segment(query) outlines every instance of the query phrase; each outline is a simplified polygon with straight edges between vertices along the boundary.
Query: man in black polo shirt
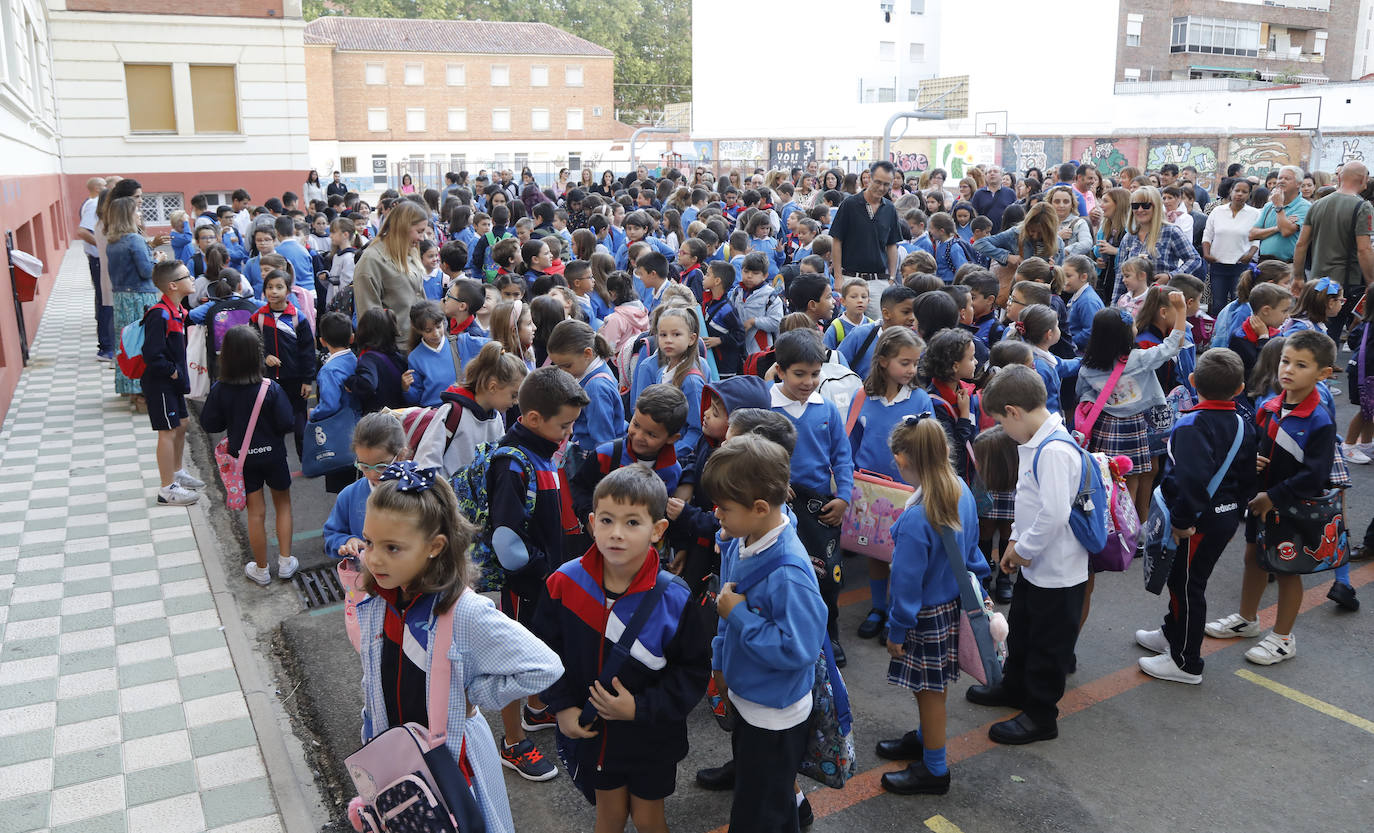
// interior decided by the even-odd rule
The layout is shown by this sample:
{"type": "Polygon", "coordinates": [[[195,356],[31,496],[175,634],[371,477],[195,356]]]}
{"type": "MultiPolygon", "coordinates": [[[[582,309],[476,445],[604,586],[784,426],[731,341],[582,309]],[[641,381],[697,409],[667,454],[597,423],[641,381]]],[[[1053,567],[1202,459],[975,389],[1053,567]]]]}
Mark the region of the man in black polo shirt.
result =
{"type": "Polygon", "coordinates": [[[898,275],[898,243],[901,238],[899,222],[894,206],[886,197],[895,179],[895,169],[890,161],[880,160],[872,164],[870,183],[864,191],[847,197],[840,205],[830,228],[832,240],[831,266],[836,286],[842,286],[846,279],[859,278],[869,282],[870,299],[877,299],[898,275]]]}
{"type": "Polygon", "coordinates": [[[348,188],[346,184],[342,182],[340,172],[336,170],[332,174],[332,180],[326,189],[326,196],[336,195],[343,196],[347,194],[348,188]]]}

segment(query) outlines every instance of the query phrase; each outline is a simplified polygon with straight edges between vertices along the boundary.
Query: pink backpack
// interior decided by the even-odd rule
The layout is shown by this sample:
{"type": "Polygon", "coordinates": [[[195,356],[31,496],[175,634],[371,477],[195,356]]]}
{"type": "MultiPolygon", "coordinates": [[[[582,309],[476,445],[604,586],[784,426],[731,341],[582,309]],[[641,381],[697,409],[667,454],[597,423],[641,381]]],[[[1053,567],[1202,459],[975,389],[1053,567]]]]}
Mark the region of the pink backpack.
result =
{"type": "Polygon", "coordinates": [[[1126,485],[1125,476],[1133,467],[1131,460],[1124,456],[1108,457],[1101,453],[1091,453],[1088,458],[1098,467],[1104,484],[1109,484],[1110,504],[1107,516],[1108,532],[1105,548],[1099,552],[1090,554],[1090,567],[1095,572],[1107,571],[1122,572],[1127,570],[1135,557],[1139,540],[1141,523],[1134,502],[1126,485]]]}

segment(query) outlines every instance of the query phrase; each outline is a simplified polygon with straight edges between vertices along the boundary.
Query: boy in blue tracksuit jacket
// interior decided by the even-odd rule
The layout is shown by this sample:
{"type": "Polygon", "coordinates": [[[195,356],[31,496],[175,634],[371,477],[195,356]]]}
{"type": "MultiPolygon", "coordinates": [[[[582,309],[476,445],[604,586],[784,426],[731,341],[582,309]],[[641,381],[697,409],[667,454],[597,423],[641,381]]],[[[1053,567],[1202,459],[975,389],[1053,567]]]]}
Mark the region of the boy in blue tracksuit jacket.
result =
{"type": "MultiPolygon", "coordinates": [[[[1324,334],[1310,329],[1286,338],[1281,359],[1287,369],[1280,377],[1281,394],[1262,404],[1255,416],[1259,431],[1258,451],[1260,492],[1249,502],[1246,520],[1247,553],[1243,588],[1258,588],[1243,593],[1239,613],[1206,624],[1205,633],[1218,638],[1259,636],[1258,607],[1265,585],[1263,573],[1253,560],[1263,519],[1272,511],[1286,512],[1301,499],[1318,497],[1325,491],[1336,451],[1337,431],[1329,412],[1321,406],[1320,383],[1334,371],[1336,344],[1324,334]]],[[[1271,665],[1294,657],[1297,645],[1292,632],[1303,588],[1300,575],[1278,575],[1279,610],[1292,612],[1276,619],[1272,632],[1244,654],[1246,659],[1257,664],[1271,665]]],[[[1322,552],[1328,542],[1322,541],[1317,550],[1322,552]]]]}
{"type": "Polygon", "coordinates": [[[601,479],[614,470],[639,463],[650,467],[661,479],[670,493],[678,488],[682,471],[675,447],[688,420],[688,402],[682,391],[670,385],[655,384],[647,387],[635,399],[630,421],[623,438],[599,444],[577,469],[570,486],[572,507],[578,519],[583,520],[592,509],[594,492],[601,479]]]}
{"type": "Polygon", "coordinates": [[[263,293],[267,302],[250,317],[250,324],[259,328],[262,334],[266,369],[264,376],[279,382],[290,401],[295,419],[295,439],[298,456],[302,455],[307,401],[316,373],[315,337],[309,321],[288,299],[290,295],[289,279],[284,271],[274,270],[265,279],[263,293]]]}
{"type": "Polygon", "coordinates": [[[352,328],[348,317],[340,313],[328,313],[319,321],[319,339],[328,355],[318,369],[316,381],[317,405],[310,413],[310,418],[319,421],[331,416],[345,406],[357,410],[357,403],[345,388],[346,380],[356,373],[357,358],[349,346],[352,341],[352,328]]]}
{"type": "Polygon", "coordinates": [[[1201,401],[1180,417],[1169,438],[1166,471],[1160,488],[1173,529],[1192,534],[1180,536],[1178,553],[1168,577],[1169,603],[1161,629],[1138,633],[1138,641],[1160,649],[1158,656],[1141,658],[1138,662],[1143,671],[1162,679],[1191,683],[1200,682],[1204,663],[1200,654],[1206,619],[1206,585],[1215,564],[1236,531],[1246,504],[1255,496],[1257,442],[1254,424],[1237,414],[1234,399],[1244,386],[1243,364],[1233,352],[1224,349],[1205,352],[1193,374],[1201,401]],[[1208,485],[1224,463],[1239,431],[1240,444],[1214,495],[1208,493],[1208,485]]]}
{"type": "Polygon", "coordinates": [[[829,611],[829,632],[838,664],[843,665],[844,655],[837,642],[838,596],[842,581],[841,556],[839,546],[840,524],[852,493],[853,479],[852,453],[843,418],[834,404],[822,398],[817,390],[820,369],[826,354],[818,331],[803,329],[785,332],[776,342],[776,363],[783,380],[770,390],[771,409],[789,418],[797,429],[797,444],[791,459],[792,510],[797,517],[797,534],[805,544],[818,574],[824,577],[820,586],[829,611]]]}
{"type": "Polygon", "coordinates": [[[705,691],[710,664],[704,620],[697,614],[685,582],[662,570],[652,541],[665,531],[667,490],[653,474],[634,466],[615,471],[598,484],[590,525],[596,542],[582,558],[563,565],[547,579],[547,595],[538,606],[532,630],[563,660],[564,674],[543,693],[543,700],[557,717],[558,741],[574,781],[597,807],[599,829],[623,829],[632,808],[638,827],[664,830],[663,800],[675,790],[676,766],[688,754],[687,717],[705,691]],[[654,604],[626,657],[615,659],[614,646],[645,604],[654,604]]]}
{"type": "Polygon", "coordinates": [[[144,314],[144,341],[142,355],[146,367],[141,381],[151,427],[158,433],[157,462],[161,486],[157,500],[159,504],[185,505],[196,501],[198,495],[189,490],[203,488],[205,484],[187,473],[182,467],[188,411],[184,397],[190,393],[190,379],[187,360],[186,315],[181,305],[192,289],[189,271],[183,262],[168,260],[155,265],[151,278],[163,297],[144,314]]]}
{"type": "Polygon", "coordinates": [[[735,276],[733,268],[724,263],[711,263],[702,284],[709,299],[704,306],[705,327],[704,342],[714,357],[718,374],[725,379],[742,371],[745,348],[745,330],[739,314],[729,299],[734,288],[735,276]]]}
{"type": "Polygon", "coordinates": [[[826,610],[807,551],[783,514],[789,479],[788,457],[782,447],[758,435],[746,434],[731,439],[714,452],[703,473],[703,486],[716,501],[721,524],[721,588],[716,607],[720,620],[712,646],[712,667],[718,690],[738,718],[732,737],[736,777],[729,829],[743,831],[794,831],[799,829],[793,779],[806,749],[816,663],[826,640],[826,610]]]}

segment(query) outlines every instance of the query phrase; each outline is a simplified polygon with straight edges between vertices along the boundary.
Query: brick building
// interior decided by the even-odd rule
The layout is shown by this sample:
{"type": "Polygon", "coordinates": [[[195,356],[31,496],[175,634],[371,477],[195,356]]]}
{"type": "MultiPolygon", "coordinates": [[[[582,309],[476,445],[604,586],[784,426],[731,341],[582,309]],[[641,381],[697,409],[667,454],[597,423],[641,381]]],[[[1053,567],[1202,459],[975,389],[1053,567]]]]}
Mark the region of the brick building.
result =
{"type": "Polygon", "coordinates": [[[351,187],[367,192],[397,184],[400,172],[409,171],[418,186],[434,186],[446,170],[532,166],[544,174],[561,165],[575,170],[594,161],[631,130],[614,119],[613,52],[543,23],[357,18],[328,16],[307,23],[304,37],[311,154],[322,174],[337,168],[351,187]]]}
{"type": "Polygon", "coordinates": [[[1123,0],[1119,6],[1116,55],[1116,80],[1148,82],[1242,76],[1265,81],[1312,82],[1357,80],[1365,71],[1363,16],[1369,14],[1369,0],[1263,0],[1123,0]]]}

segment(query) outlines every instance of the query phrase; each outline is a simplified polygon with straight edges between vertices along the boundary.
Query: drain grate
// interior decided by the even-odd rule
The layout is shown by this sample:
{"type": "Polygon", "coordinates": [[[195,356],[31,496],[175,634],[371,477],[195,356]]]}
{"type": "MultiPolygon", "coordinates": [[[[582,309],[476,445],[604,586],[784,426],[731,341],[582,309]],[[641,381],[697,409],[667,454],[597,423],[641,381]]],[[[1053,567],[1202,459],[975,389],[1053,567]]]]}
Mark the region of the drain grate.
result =
{"type": "Polygon", "coordinates": [[[307,609],[321,608],[344,601],[344,591],[333,566],[322,567],[299,571],[292,581],[298,594],[307,609]]]}

